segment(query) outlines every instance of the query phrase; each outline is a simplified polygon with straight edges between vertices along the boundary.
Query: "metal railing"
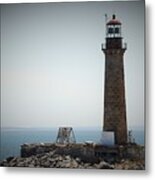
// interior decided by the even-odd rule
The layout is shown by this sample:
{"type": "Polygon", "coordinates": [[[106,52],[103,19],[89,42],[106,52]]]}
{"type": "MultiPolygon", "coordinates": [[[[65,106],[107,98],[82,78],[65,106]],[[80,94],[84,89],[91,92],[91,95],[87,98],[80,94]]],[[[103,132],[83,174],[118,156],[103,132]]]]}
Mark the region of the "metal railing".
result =
{"type": "MultiPolygon", "coordinates": [[[[101,50],[107,49],[106,48],[106,43],[102,43],[101,46],[101,50]]],[[[127,43],[122,43],[122,49],[127,49],[127,43]]]]}

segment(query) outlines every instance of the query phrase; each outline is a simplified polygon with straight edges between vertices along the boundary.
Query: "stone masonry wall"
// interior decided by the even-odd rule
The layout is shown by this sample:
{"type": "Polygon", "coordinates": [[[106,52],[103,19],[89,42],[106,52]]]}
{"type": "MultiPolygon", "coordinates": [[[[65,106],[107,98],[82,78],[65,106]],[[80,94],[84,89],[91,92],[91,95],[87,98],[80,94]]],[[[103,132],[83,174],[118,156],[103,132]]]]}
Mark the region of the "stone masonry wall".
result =
{"type": "Polygon", "coordinates": [[[104,131],[114,131],[115,135],[115,143],[118,144],[126,144],[127,142],[127,132],[126,113],[125,92],[124,74],[123,55],[125,50],[123,49],[106,49],[104,50],[106,58],[105,71],[105,85],[104,106],[104,131]]]}

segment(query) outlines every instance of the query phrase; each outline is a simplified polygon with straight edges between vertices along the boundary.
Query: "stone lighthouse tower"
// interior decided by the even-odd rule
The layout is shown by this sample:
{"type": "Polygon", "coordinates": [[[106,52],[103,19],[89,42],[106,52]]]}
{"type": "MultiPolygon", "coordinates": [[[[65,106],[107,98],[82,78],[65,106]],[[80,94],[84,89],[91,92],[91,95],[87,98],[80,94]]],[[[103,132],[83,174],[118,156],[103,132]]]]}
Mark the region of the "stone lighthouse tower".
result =
{"type": "Polygon", "coordinates": [[[121,21],[117,20],[115,15],[113,15],[111,20],[106,23],[106,41],[105,46],[103,43],[102,46],[102,51],[104,52],[105,56],[105,82],[104,103],[104,122],[103,131],[110,131],[114,132],[114,136],[115,144],[126,144],[127,142],[127,133],[126,112],[125,92],[124,71],[124,61],[123,57],[126,49],[126,44],[123,44],[122,40],[121,31],[121,21]]]}

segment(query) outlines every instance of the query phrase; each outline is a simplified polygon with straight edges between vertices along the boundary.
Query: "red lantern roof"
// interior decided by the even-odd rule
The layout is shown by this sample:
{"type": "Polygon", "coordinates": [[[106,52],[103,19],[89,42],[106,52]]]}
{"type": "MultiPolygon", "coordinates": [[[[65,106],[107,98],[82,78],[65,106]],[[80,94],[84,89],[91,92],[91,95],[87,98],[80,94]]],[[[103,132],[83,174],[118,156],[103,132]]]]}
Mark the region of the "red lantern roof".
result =
{"type": "Polygon", "coordinates": [[[115,15],[113,15],[111,20],[107,22],[107,25],[121,25],[121,22],[118,20],[117,20],[115,15]]]}

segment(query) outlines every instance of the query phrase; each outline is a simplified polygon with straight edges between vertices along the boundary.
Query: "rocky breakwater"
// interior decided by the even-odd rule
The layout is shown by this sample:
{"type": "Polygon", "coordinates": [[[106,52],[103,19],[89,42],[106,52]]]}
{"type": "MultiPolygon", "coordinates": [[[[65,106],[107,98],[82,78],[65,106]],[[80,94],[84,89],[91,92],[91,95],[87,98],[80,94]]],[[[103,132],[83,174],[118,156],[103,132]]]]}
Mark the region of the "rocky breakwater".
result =
{"type": "Polygon", "coordinates": [[[143,170],[145,166],[144,165],[144,161],[136,161],[126,160],[122,159],[120,162],[110,163],[106,162],[103,160],[98,162],[90,163],[83,162],[80,158],[74,158],[69,155],[60,155],[56,154],[53,152],[49,152],[47,153],[35,155],[28,157],[11,157],[1,162],[1,166],[10,167],[21,167],[40,168],[71,168],[90,169],[122,169],[129,170],[127,169],[136,170],[143,170]]]}
{"type": "Polygon", "coordinates": [[[103,161],[96,163],[87,163],[83,162],[80,158],[74,158],[68,155],[60,155],[56,154],[53,152],[47,152],[49,153],[35,155],[28,157],[11,157],[1,162],[1,166],[10,167],[29,167],[33,168],[37,167],[50,168],[84,168],[88,169],[92,168],[101,169],[114,169],[114,166],[104,161],[103,161]]]}
{"type": "Polygon", "coordinates": [[[145,149],[143,146],[135,145],[118,146],[110,147],[105,147],[101,145],[89,144],[71,144],[63,145],[52,143],[54,144],[47,144],[41,143],[39,144],[25,144],[21,146],[21,157],[10,157],[4,160],[0,164],[1,166],[10,167],[38,167],[49,168],[71,168],[94,169],[123,169],[128,170],[126,169],[137,170],[145,170],[145,149]]]}

